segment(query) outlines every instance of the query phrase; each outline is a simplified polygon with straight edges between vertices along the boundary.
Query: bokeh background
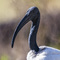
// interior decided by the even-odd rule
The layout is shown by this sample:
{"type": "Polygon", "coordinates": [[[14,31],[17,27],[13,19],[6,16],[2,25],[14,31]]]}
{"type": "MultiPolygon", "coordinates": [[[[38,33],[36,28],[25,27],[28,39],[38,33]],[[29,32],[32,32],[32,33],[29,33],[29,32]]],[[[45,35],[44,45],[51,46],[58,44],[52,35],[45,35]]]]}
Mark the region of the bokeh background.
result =
{"type": "Polygon", "coordinates": [[[11,43],[13,34],[15,29],[20,21],[24,16],[26,12],[28,9],[29,8],[33,6],[39,7],[38,8],[39,10],[41,15],[40,18],[41,16],[40,20],[40,24],[39,29],[37,35],[37,42],[38,46],[43,45],[45,45],[50,46],[55,48],[60,49],[60,0],[0,0],[0,60],[26,60],[27,53],[28,53],[30,49],[28,43],[28,37],[30,29],[31,23],[32,22],[30,22],[22,28],[20,32],[18,34],[15,40],[14,48],[11,48],[11,43]]]}

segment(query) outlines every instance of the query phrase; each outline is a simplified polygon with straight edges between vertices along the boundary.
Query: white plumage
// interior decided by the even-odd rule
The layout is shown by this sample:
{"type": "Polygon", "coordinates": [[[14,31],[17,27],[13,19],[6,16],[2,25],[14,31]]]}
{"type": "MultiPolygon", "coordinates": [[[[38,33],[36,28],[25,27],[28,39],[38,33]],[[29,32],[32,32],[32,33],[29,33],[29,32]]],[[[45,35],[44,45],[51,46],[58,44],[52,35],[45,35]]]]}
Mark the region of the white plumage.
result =
{"type": "Polygon", "coordinates": [[[50,47],[46,46],[40,46],[39,48],[44,50],[40,51],[39,50],[36,54],[32,49],[27,55],[27,60],[60,60],[60,50],[50,47]]]}

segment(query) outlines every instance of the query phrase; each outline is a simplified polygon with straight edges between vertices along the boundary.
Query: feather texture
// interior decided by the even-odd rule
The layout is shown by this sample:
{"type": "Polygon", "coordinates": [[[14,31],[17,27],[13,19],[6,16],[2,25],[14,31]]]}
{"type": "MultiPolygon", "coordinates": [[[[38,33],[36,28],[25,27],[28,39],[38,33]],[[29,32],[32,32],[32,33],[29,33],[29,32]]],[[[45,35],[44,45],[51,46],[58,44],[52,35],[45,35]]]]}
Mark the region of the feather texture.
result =
{"type": "Polygon", "coordinates": [[[43,49],[41,51],[39,50],[36,54],[35,52],[31,50],[27,55],[27,60],[60,60],[60,50],[50,47],[46,46],[41,46],[38,48],[43,49]]]}

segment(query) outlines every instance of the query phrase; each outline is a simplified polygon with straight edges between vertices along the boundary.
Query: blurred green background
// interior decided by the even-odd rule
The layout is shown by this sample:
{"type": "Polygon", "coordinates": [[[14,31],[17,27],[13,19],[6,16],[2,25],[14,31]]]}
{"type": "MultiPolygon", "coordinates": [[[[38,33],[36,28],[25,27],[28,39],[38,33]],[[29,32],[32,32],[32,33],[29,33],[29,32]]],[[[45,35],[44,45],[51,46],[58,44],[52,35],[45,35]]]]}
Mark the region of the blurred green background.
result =
{"type": "Polygon", "coordinates": [[[17,36],[15,42],[14,47],[12,50],[11,45],[12,37],[15,29],[17,25],[24,16],[26,12],[28,9],[29,8],[33,6],[39,7],[38,8],[39,10],[41,15],[40,18],[41,16],[40,20],[40,24],[39,29],[37,35],[37,40],[38,46],[43,45],[45,45],[50,46],[55,48],[60,49],[60,0],[0,0],[0,60],[26,60],[26,58],[27,54],[30,49],[28,43],[28,37],[30,29],[31,23],[32,22],[30,22],[22,28],[22,29],[17,36]]]}

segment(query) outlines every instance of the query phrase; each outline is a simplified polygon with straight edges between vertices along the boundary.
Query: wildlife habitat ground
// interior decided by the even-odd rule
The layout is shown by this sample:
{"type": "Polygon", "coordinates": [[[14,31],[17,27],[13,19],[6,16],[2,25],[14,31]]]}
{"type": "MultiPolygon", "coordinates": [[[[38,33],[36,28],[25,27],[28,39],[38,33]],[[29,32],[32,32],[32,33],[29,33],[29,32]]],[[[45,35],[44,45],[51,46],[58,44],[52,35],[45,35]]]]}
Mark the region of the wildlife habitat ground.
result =
{"type": "Polygon", "coordinates": [[[24,16],[26,12],[28,9],[29,8],[33,6],[39,7],[38,8],[40,12],[40,24],[37,35],[37,42],[38,46],[43,45],[45,45],[50,46],[55,48],[60,49],[60,0],[0,0],[0,60],[26,60],[27,53],[28,53],[30,49],[28,43],[28,39],[31,23],[32,22],[30,22],[23,27],[17,36],[15,40],[14,48],[11,48],[11,43],[13,34],[15,29],[17,25],[24,16]]]}

